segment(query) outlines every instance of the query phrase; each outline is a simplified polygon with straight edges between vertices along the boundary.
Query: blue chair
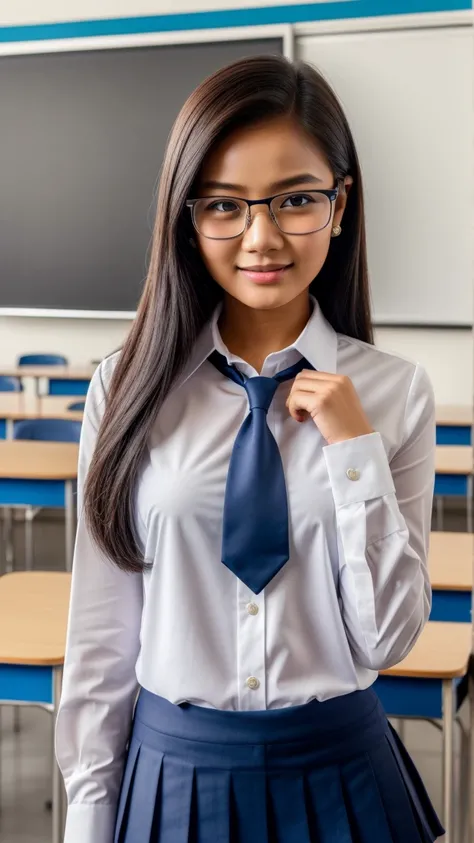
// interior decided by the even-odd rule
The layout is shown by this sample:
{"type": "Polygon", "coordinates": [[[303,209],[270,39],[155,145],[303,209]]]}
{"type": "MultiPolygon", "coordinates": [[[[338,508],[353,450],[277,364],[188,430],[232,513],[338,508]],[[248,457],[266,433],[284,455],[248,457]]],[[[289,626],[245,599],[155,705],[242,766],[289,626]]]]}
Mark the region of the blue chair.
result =
{"type": "MultiPolygon", "coordinates": [[[[81,422],[67,419],[57,419],[39,418],[21,421],[17,423],[14,429],[14,439],[20,440],[79,443],[81,430],[81,422]]],[[[26,568],[31,570],[33,563],[33,520],[42,507],[26,506],[25,511],[25,546],[26,568]]]]}
{"type": "MultiPolygon", "coordinates": [[[[18,359],[18,366],[43,366],[45,367],[66,366],[70,365],[68,359],[62,355],[56,354],[33,353],[20,356],[18,359]]],[[[47,394],[52,394],[54,379],[54,374],[48,380],[47,394]]],[[[35,379],[36,394],[40,396],[40,380],[37,376],[35,379]]]]}
{"type": "Polygon", "coordinates": [[[22,385],[20,379],[15,377],[5,376],[0,376],[0,392],[18,392],[22,391],[22,385]]]}
{"type": "Polygon", "coordinates": [[[58,354],[49,354],[36,353],[23,355],[18,358],[18,366],[47,366],[62,365],[67,366],[68,362],[67,358],[58,354]]]}
{"type": "Polygon", "coordinates": [[[75,401],[77,402],[73,402],[67,406],[67,410],[72,411],[77,411],[81,412],[84,411],[85,407],[85,401],[75,401]]]}
{"type": "Polygon", "coordinates": [[[18,422],[15,427],[14,434],[14,439],[25,440],[67,442],[79,442],[81,430],[81,422],[67,419],[57,419],[39,418],[37,419],[30,419],[18,422]]]}

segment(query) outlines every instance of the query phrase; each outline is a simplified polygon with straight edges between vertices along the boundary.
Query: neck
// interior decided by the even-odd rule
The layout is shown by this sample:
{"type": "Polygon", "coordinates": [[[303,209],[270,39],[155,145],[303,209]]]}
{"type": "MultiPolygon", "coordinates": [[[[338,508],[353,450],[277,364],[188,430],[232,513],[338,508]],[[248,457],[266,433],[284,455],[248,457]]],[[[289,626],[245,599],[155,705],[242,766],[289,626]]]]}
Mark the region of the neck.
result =
{"type": "Polygon", "coordinates": [[[223,341],[231,353],[240,357],[260,372],[265,359],[269,354],[283,349],[292,344],[302,332],[309,319],[311,311],[311,303],[308,293],[305,292],[287,304],[278,308],[261,310],[249,307],[229,295],[226,295],[218,324],[219,330],[223,341]]]}

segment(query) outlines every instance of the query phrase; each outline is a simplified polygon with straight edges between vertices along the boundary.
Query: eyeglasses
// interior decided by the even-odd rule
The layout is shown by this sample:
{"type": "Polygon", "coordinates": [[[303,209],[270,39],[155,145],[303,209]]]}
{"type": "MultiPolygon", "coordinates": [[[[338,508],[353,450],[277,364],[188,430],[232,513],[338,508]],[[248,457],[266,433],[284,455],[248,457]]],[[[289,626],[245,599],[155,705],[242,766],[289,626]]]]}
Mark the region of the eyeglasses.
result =
{"type": "Polygon", "coordinates": [[[272,220],[284,234],[303,235],[323,230],[329,223],[332,215],[332,206],[338,196],[339,187],[333,189],[302,191],[278,194],[274,196],[256,200],[225,196],[213,196],[202,198],[187,199],[186,205],[191,211],[192,222],[197,232],[208,239],[231,239],[242,235],[251,223],[251,205],[267,204],[272,220]]]}

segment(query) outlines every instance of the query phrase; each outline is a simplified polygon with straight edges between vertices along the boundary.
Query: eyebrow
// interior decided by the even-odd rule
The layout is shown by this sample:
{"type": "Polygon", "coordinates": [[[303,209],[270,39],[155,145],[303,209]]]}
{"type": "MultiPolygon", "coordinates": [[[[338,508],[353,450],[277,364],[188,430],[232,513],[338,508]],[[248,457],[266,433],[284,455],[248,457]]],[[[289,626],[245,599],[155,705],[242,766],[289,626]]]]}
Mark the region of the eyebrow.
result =
{"type": "MultiPolygon", "coordinates": [[[[303,173],[272,183],[269,187],[270,191],[294,187],[303,183],[321,184],[323,180],[309,173],[303,173]]],[[[241,185],[232,184],[215,180],[208,180],[202,183],[202,189],[212,189],[245,192],[246,188],[241,185]]]]}

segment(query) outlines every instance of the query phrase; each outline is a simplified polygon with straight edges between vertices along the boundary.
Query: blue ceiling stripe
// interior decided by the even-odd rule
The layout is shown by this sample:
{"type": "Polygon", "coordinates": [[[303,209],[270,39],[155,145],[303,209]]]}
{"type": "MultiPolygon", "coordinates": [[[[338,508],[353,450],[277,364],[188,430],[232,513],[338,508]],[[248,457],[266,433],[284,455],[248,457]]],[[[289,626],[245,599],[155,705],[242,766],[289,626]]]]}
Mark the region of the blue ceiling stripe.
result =
{"type": "Polygon", "coordinates": [[[472,0],[342,0],[342,2],[330,2],[302,4],[176,14],[63,22],[14,26],[0,26],[0,42],[32,41],[37,40],[177,31],[213,28],[267,25],[348,18],[375,17],[389,15],[471,10],[472,0]]]}

